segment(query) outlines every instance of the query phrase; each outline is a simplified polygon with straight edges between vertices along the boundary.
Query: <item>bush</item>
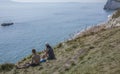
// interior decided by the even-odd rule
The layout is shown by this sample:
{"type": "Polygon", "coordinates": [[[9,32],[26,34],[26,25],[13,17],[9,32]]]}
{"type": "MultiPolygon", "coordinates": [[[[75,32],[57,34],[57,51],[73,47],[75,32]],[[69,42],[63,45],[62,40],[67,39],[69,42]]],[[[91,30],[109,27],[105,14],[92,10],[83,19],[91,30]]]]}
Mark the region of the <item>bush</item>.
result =
{"type": "Polygon", "coordinates": [[[8,63],[4,63],[6,64],[1,64],[0,67],[0,71],[8,71],[12,70],[15,66],[14,64],[8,63]]]}
{"type": "Polygon", "coordinates": [[[61,43],[57,45],[56,48],[58,48],[62,47],[62,43],[61,43]]]}

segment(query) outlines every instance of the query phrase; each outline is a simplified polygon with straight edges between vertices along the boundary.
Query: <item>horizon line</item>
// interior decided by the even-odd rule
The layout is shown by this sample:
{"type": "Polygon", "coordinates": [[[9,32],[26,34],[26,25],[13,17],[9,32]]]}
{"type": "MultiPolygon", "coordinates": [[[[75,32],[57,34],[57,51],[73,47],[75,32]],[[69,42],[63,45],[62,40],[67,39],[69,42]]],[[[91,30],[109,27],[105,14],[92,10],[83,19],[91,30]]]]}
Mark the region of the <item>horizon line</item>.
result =
{"type": "Polygon", "coordinates": [[[12,2],[25,3],[101,3],[106,1],[23,1],[11,0],[12,2]]]}

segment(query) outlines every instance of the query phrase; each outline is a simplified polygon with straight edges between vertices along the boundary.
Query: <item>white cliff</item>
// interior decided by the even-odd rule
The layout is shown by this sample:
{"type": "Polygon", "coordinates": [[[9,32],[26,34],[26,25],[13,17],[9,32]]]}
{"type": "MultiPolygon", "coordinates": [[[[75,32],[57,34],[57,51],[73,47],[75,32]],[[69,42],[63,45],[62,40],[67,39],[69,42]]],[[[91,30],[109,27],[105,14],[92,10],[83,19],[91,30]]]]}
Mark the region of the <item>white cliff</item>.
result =
{"type": "Polygon", "coordinates": [[[111,10],[120,9],[120,0],[108,0],[105,6],[104,5],[104,9],[111,10]]]}

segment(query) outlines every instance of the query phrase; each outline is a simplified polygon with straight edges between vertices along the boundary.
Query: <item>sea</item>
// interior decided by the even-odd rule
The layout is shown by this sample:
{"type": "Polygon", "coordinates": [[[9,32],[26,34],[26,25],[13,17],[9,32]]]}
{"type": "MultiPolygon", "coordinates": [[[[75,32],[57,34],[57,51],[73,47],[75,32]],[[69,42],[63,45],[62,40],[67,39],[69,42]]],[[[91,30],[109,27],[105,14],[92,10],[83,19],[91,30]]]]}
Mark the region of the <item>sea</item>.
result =
{"type": "Polygon", "coordinates": [[[45,44],[46,42],[53,46],[53,47],[61,42],[63,42],[69,39],[75,34],[83,30],[87,27],[90,27],[106,21],[107,21],[108,16],[111,15],[112,12],[110,12],[103,10],[105,3],[80,3],[74,2],[62,3],[18,3],[14,2],[12,3],[0,3],[0,24],[8,22],[8,23],[13,21],[14,25],[8,26],[2,27],[4,26],[0,26],[0,63],[16,63],[22,59],[23,58],[31,54],[31,51],[33,48],[37,50],[37,52],[41,51],[45,49],[45,44]]]}

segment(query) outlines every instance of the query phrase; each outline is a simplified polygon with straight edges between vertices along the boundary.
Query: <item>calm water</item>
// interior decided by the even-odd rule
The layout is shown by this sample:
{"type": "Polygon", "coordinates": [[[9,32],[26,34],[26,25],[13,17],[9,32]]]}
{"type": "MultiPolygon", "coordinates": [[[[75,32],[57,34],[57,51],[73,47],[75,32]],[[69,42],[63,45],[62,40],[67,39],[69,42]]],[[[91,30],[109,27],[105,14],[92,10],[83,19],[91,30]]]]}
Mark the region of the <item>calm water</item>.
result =
{"type": "Polygon", "coordinates": [[[39,51],[44,49],[44,45],[46,41],[47,42],[51,44],[53,46],[64,40],[69,38],[70,36],[70,34],[72,34],[78,31],[83,30],[86,26],[91,26],[99,23],[105,21],[110,13],[107,12],[103,10],[103,7],[104,3],[88,3],[90,4],[84,3],[42,3],[32,4],[28,4],[22,3],[24,4],[16,3],[12,3],[10,4],[0,4],[0,23],[7,22],[11,22],[11,21],[15,23],[14,25],[7,27],[0,27],[0,63],[9,62],[15,63],[16,62],[22,58],[30,54],[32,48],[36,48],[38,52],[39,51]]]}

